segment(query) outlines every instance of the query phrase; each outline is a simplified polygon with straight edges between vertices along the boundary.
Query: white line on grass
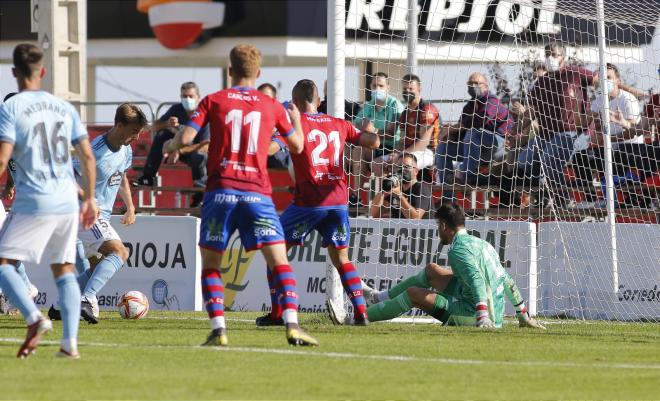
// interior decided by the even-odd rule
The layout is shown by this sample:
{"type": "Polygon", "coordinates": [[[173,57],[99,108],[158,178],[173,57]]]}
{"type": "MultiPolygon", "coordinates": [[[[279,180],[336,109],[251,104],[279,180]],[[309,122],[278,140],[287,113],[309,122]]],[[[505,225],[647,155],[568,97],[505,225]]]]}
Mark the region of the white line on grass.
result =
{"type": "MultiPolygon", "coordinates": [[[[417,323],[426,324],[431,323],[436,324],[440,324],[440,322],[432,318],[414,320],[410,318],[396,318],[390,321],[383,322],[381,323],[417,324],[417,323]]],[[[577,325],[594,324],[594,322],[573,320],[540,320],[538,321],[545,325],[577,325]]],[[[182,317],[148,316],[143,318],[145,320],[181,320],[204,321],[209,321],[208,317],[182,317]]],[[[226,318],[227,321],[251,323],[255,322],[255,319],[226,318]]],[[[507,317],[504,321],[505,324],[518,324],[518,322],[515,318],[507,317]]],[[[614,324],[625,324],[627,323],[615,322],[610,322],[614,324]]]]}
{"type": "MultiPolygon", "coordinates": [[[[540,361],[513,361],[437,358],[433,358],[398,355],[369,355],[352,353],[308,351],[302,350],[271,348],[241,347],[206,347],[187,345],[138,345],[117,343],[81,342],[80,346],[119,348],[150,349],[195,349],[222,352],[231,352],[265,354],[272,354],[306,356],[345,359],[372,360],[400,362],[421,362],[454,365],[472,365],[525,366],[548,367],[583,368],[616,369],[645,369],[660,370],[660,364],[605,363],[587,363],[540,361]]],[[[0,342],[21,344],[24,340],[16,338],[0,338],[0,342]]],[[[59,345],[59,341],[51,341],[43,340],[40,344],[49,345],[59,345]]]]}
{"type": "MultiPolygon", "coordinates": [[[[174,317],[148,316],[141,319],[146,320],[182,320],[203,321],[209,321],[209,317],[174,317]]],[[[248,319],[230,318],[226,318],[227,321],[242,322],[255,323],[255,319],[248,319]]]]}

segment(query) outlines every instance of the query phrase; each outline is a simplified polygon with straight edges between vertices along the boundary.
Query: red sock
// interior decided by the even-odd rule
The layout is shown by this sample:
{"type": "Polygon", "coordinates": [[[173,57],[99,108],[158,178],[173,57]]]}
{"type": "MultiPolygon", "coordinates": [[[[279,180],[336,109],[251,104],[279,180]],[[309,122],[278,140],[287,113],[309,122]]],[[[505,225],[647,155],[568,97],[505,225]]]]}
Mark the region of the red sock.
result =
{"type": "Polygon", "coordinates": [[[366,303],[363,294],[361,281],[353,264],[349,262],[347,262],[338,269],[344,289],[352,303],[354,310],[354,317],[359,317],[366,316],[366,303]]]}
{"type": "Polygon", "coordinates": [[[220,271],[213,269],[203,269],[201,273],[201,281],[204,304],[210,319],[224,316],[224,286],[221,277],[220,271]]]}
{"type": "Polygon", "coordinates": [[[270,293],[271,303],[271,310],[270,314],[272,319],[275,320],[282,318],[282,308],[278,300],[277,292],[275,286],[273,275],[271,270],[268,266],[266,267],[267,273],[267,279],[270,293]]]}
{"type": "Polygon", "coordinates": [[[280,307],[284,310],[290,309],[297,312],[298,308],[298,296],[296,290],[296,281],[291,267],[288,265],[280,265],[273,268],[272,272],[277,293],[280,307]]]}

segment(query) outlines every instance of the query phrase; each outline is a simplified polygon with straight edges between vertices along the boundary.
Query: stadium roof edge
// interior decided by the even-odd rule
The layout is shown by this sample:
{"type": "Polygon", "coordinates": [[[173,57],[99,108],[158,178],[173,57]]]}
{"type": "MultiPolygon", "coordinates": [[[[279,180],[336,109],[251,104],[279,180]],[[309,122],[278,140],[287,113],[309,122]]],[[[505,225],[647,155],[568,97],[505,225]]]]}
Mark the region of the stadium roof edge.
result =
{"type": "MultiPolygon", "coordinates": [[[[183,67],[189,66],[204,67],[220,67],[228,65],[228,55],[231,48],[238,43],[252,43],[262,50],[263,66],[327,66],[327,44],[325,39],[289,37],[235,37],[231,38],[213,38],[204,45],[197,48],[177,50],[167,49],[151,38],[137,39],[90,39],[87,43],[88,65],[156,66],[183,67]]],[[[501,62],[510,63],[523,62],[529,55],[529,48],[511,44],[496,46],[484,44],[452,43],[441,42],[439,43],[419,43],[418,48],[418,59],[426,64],[439,63],[501,62]]],[[[370,46],[366,40],[348,40],[346,46],[346,59],[367,60],[406,60],[407,50],[404,44],[391,43],[387,49],[370,46]]],[[[609,47],[610,61],[616,63],[644,59],[642,47],[629,47],[623,48],[609,47]]],[[[0,63],[10,64],[13,49],[20,41],[0,41],[0,63]]],[[[574,50],[578,53],[579,59],[586,63],[596,63],[598,59],[597,47],[581,47],[574,50]]]]}

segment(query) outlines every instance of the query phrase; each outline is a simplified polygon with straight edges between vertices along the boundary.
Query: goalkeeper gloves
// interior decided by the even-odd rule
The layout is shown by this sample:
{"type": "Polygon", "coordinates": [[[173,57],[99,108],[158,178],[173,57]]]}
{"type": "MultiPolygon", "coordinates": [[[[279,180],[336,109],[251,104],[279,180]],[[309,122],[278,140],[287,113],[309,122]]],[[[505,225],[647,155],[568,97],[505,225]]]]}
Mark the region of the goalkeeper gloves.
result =
{"type": "Polygon", "coordinates": [[[488,307],[486,303],[481,302],[476,305],[476,327],[483,328],[495,328],[494,324],[490,318],[488,307]]]}
{"type": "Polygon", "coordinates": [[[515,306],[516,310],[516,316],[519,322],[519,327],[523,327],[534,328],[542,330],[546,330],[546,328],[539,322],[531,317],[530,316],[524,302],[522,302],[515,306]]]}

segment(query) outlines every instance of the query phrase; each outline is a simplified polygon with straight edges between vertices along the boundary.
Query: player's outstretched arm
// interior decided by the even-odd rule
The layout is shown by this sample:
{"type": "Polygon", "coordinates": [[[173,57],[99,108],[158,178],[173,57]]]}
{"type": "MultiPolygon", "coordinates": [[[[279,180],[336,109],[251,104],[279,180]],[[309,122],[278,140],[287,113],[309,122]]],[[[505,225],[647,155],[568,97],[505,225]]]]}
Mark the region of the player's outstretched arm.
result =
{"type": "Polygon", "coordinates": [[[131,191],[131,186],[125,172],[124,172],[121,184],[119,190],[119,194],[126,207],[126,211],[121,221],[122,225],[130,225],[134,223],[136,219],[135,212],[135,208],[133,202],[131,191]]]}
{"type": "Polygon", "coordinates": [[[287,111],[289,114],[291,122],[294,128],[294,132],[290,135],[285,138],[287,144],[290,152],[293,154],[299,154],[303,151],[304,147],[304,136],[303,131],[301,125],[301,119],[300,112],[293,102],[290,102],[287,111]]]}
{"type": "Polygon", "coordinates": [[[6,171],[13,151],[14,144],[10,142],[1,141],[0,144],[0,176],[6,171]]]}
{"type": "Polygon", "coordinates": [[[168,149],[163,149],[164,153],[170,153],[183,147],[191,144],[197,134],[198,130],[190,126],[186,126],[183,130],[178,132],[172,140],[168,141],[168,149]]]}
{"type": "Polygon", "coordinates": [[[523,298],[513,278],[505,272],[505,277],[504,287],[506,296],[516,310],[516,316],[518,319],[520,327],[527,327],[545,330],[546,328],[539,322],[530,316],[527,309],[523,298]]]}
{"type": "Polygon", "coordinates": [[[371,132],[367,132],[363,131],[360,136],[359,143],[360,146],[365,147],[371,149],[377,149],[380,145],[380,139],[378,134],[371,132]]]}
{"type": "Polygon", "coordinates": [[[271,156],[283,149],[286,149],[286,145],[279,134],[274,134],[271,139],[268,150],[268,156],[271,156]]]}
{"type": "Polygon", "coordinates": [[[75,147],[77,152],[83,179],[83,197],[80,210],[81,218],[81,223],[84,229],[89,229],[94,223],[96,219],[98,211],[95,200],[96,166],[96,161],[91,149],[90,144],[87,138],[82,138],[76,143],[75,147]]]}

